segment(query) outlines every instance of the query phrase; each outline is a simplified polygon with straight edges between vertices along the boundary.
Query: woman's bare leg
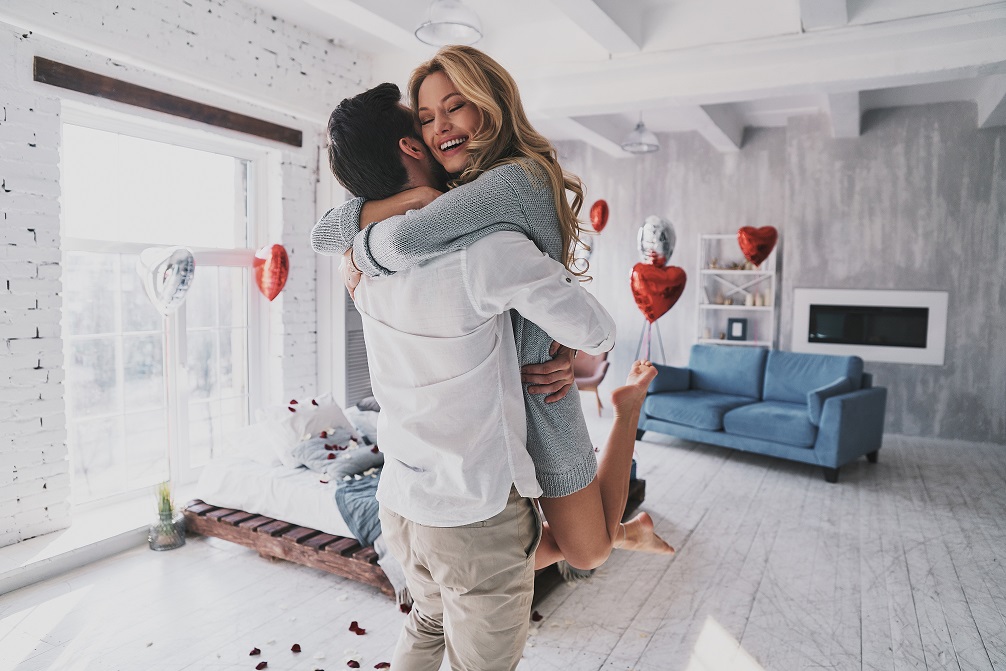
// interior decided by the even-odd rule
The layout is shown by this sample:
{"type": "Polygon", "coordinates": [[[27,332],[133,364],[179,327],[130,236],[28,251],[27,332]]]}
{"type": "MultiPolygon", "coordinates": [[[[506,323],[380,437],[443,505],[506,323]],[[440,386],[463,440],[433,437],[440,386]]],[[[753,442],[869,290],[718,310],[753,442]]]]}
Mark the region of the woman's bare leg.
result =
{"type": "Polygon", "coordinates": [[[652,521],[645,512],[624,525],[619,524],[627,501],[632,457],[640,410],[650,382],[657,372],[649,362],[636,361],[630,371],[626,385],[613,391],[614,422],[594,480],[586,487],[566,497],[538,499],[549,527],[542,539],[535,565],[539,569],[563,558],[573,566],[582,569],[596,568],[605,561],[613,547],[671,554],[674,550],[654,534],[652,521]]]}

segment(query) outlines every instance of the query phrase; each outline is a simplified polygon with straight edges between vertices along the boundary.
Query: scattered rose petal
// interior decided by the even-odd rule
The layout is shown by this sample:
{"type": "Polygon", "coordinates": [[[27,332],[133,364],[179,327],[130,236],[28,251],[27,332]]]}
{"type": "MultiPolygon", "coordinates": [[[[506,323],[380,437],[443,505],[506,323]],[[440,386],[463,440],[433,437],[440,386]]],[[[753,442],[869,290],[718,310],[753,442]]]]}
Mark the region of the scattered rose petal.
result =
{"type": "Polygon", "coordinates": [[[325,450],[329,450],[330,451],[335,450],[337,449],[337,445],[324,444],[324,448],[325,450]]]}
{"type": "Polygon", "coordinates": [[[267,639],[267,644],[271,645],[275,643],[277,641],[274,639],[269,639],[268,641],[267,639]]]}
{"type": "Polygon", "coordinates": [[[296,644],[293,644],[291,648],[291,652],[298,653],[302,652],[301,651],[301,647],[299,644],[295,643],[296,644]]]}
{"type": "Polygon", "coordinates": [[[349,660],[346,665],[350,668],[360,668],[360,664],[358,661],[354,660],[349,660]]]}
{"type": "Polygon", "coordinates": [[[327,455],[327,459],[331,460],[336,458],[336,454],[333,452],[329,452],[327,455]]]}
{"type": "Polygon", "coordinates": [[[317,652],[312,658],[320,660],[325,658],[325,654],[322,652],[317,652]]]}
{"type": "Polygon", "coordinates": [[[260,671],[267,668],[268,667],[268,663],[269,662],[263,661],[258,664],[255,666],[256,671],[260,671]]]}
{"type": "Polygon", "coordinates": [[[387,662],[380,662],[373,667],[376,669],[386,669],[391,668],[391,664],[387,662]]]}
{"type": "Polygon", "coordinates": [[[319,405],[317,401],[314,399],[312,399],[311,403],[313,404],[311,405],[317,406],[319,405]]]}
{"type": "Polygon", "coordinates": [[[594,446],[596,447],[594,447],[594,452],[597,453],[599,452],[599,447],[594,446]]]}
{"type": "Polygon", "coordinates": [[[538,622],[544,619],[542,615],[536,610],[534,611],[533,611],[531,616],[531,620],[535,622],[538,622]]]}
{"type": "Polygon", "coordinates": [[[376,445],[371,448],[371,452],[377,454],[375,453],[379,453],[379,450],[377,446],[376,445]]]}
{"type": "Polygon", "coordinates": [[[288,410],[291,412],[296,412],[296,409],[292,407],[288,407],[288,410]]]}
{"type": "Polygon", "coordinates": [[[363,635],[366,633],[366,629],[360,627],[357,621],[352,621],[351,625],[349,626],[349,630],[359,635],[363,635]]]}
{"type": "Polygon", "coordinates": [[[298,403],[299,402],[295,399],[291,399],[289,402],[289,405],[297,405],[298,403]]]}
{"type": "Polygon", "coordinates": [[[327,480],[320,480],[318,481],[322,484],[327,484],[331,481],[327,480]]]}
{"type": "Polygon", "coordinates": [[[256,656],[261,654],[261,650],[259,648],[255,647],[250,651],[249,656],[256,656]]]}
{"type": "Polygon", "coordinates": [[[403,603],[398,606],[400,607],[399,608],[400,612],[407,614],[411,612],[412,608],[412,604],[407,604],[403,603]]]}
{"type": "Polygon", "coordinates": [[[327,431],[324,431],[323,429],[319,435],[319,437],[323,439],[327,438],[327,431]]]}

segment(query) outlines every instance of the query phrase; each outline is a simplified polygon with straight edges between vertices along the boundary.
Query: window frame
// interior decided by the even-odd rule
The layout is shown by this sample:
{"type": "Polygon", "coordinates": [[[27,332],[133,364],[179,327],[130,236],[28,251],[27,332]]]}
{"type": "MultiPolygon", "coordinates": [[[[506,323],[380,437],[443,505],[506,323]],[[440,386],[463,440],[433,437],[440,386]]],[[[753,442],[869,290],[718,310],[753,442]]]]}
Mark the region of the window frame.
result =
{"type": "MultiPolygon", "coordinates": [[[[248,214],[245,247],[232,249],[189,247],[197,265],[246,268],[248,272],[247,290],[248,337],[247,386],[249,420],[253,421],[256,410],[265,406],[269,401],[271,351],[276,347],[271,333],[268,303],[256,289],[252,267],[255,253],[278,227],[280,184],[280,155],[277,150],[252,142],[201,129],[88,105],[64,98],[62,105],[60,134],[64,125],[75,125],[203,151],[218,153],[248,162],[248,214]]],[[[165,318],[163,329],[168,441],[168,476],[175,488],[196,482],[203,467],[191,465],[189,444],[188,399],[181,395],[188,387],[188,371],[179,361],[187,361],[186,340],[186,312],[184,307],[171,313],[165,318]]],[[[60,252],[94,252],[136,254],[149,247],[164,245],[61,237],[60,252]]],[[[141,488],[73,504],[76,510],[86,510],[133,498],[151,488],[141,488]]]]}

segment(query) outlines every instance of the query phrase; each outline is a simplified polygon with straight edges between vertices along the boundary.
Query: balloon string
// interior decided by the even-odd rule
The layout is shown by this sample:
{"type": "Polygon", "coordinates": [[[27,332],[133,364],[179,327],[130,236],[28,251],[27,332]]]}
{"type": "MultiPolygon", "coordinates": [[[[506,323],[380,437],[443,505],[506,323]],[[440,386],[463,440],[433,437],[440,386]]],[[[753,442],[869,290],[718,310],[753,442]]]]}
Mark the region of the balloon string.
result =
{"type": "Polygon", "coordinates": [[[652,322],[647,322],[645,329],[645,331],[642,351],[643,353],[643,357],[646,361],[650,359],[650,343],[652,326],[652,322]]]}

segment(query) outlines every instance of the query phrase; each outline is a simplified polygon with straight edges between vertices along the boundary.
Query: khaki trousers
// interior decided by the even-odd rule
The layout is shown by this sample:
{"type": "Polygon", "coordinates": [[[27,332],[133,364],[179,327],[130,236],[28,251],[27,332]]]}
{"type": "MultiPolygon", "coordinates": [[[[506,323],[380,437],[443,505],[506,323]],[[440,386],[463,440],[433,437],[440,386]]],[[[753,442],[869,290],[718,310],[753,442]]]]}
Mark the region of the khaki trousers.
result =
{"type": "Polygon", "coordinates": [[[540,540],[541,522],[530,499],[520,497],[512,487],[506,509],[488,520],[459,527],[432,527],[416,524],[382,506],[380,512],[382,531],[392,552],[402,565],[414,603],[399,639],[391,664],[394,671],[439,671],[445,651],[453,671],[512,671],[521,659],[528,632],[534,580],[534,553],[540,540]]]}

